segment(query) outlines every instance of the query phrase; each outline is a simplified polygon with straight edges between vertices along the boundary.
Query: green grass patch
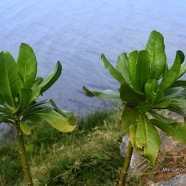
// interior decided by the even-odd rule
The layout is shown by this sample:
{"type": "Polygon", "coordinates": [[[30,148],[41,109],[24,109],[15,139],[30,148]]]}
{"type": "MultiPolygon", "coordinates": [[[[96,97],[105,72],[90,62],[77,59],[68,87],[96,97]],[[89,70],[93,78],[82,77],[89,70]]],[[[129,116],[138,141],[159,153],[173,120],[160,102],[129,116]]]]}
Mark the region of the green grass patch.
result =
{"type": "MultiPolygon", "coordinates": [[[[119,115],[104,111],[103,111],[101,112],[96,112],[91,114],[86,117],[79,120],[79,127],[73,133],[65,134],[59,132],[46,124],[41,124],[30,136],[26,138],[26,146],[28,153],[34,185],[48,185],[53,186],[57,185],[72,186],[89,186],[103,185],[112,186],[116,184],[119,178],[120,168],[123,163],[123,159],[120,154],[119,146],[121,141],[122,136],[119,119],[119,115]]],[[[0,180],[1,185],[24,185],[24,181],[22,171],[21,164],[16,146],[15,140],[9,141],[6,145],[1,143],[0,150],[1,157],[0,171],[1,175],[0,180]]]]}

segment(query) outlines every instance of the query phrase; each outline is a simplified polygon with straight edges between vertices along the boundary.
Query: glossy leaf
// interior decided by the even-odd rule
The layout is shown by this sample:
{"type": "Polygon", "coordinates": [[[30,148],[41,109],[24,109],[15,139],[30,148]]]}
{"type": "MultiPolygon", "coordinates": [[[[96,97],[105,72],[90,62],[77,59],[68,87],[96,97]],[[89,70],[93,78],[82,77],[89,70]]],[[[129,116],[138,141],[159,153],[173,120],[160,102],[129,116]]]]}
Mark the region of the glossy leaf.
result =
{"type": "Polygon", "coordinates": [[[19,73],[18,75],[18,70],[17,65],[15,61],[9,52],[1,52],[0,55],[0,93],[2,99],[8,104],[13,107],[15,107],[14,100],[15,96],[17,95],[19,90],[22,86],[22,82],[19,73]]]}
{"type": "Polygon", "coordinates": [[[172,123],[167,123],[161,122],[157,120],[152,120],[152,123],[163,131],[167,133],[167,134],[171,136],[175,139],[185,144],[186,144],[186,125],[183,123],[176,122],[172,123]]]}
{"type": "Polygon", "coordinates": [[[139,123],[138,123],[136,131],[136,135],[135,139],[136,147],[137,148],[142,150],[143,148],[143,156],[150,160],[153,165],[155,165],[155,164],[157,157],[160,145],[160,140],[159,135],[157,130],[146,117],[147,116],[141,115],[139,119],[139,123]]]}
{"type": "Polygon", "coordinates": [[[121,53],[118,58],[116,65],[116,70],[121,73],[123,77],[127,83],[127,84],[131,85],[131,82],[128,69],[128,58],[126,53],[121,53]]]}
{"type": "Polygon", "coordinates": [[[128,69],[130,78],[132,85],[133,88],[137,87],[136,82],[136,67],[138,55],[138,51],[134,51],[129,54],[128,65],[128,69]]]}
{"type": "Polygon", "coordinates": [[[162,81],[160,85],[160,88],[164,90],[165,90],[171,86],[173,82],[174,83],[176,81],[180,70],[181,64],[181,62],[179,57],[176,53],[176,57],[174,63],[170,69],[167,73],[166,76],[164,76],[162,81]]]}
{"type": "Polygon", "coordinates": [[[109,72],[113,78],[117,80],[117,81],[121,83],[123,80],[124,82],[124,79],[119,71],[116,70],[110,63],[107,59],[103,53],[101,57],[101,58],[103,62],[105,67],[109,72]]]}
{"type": "Polygon", "coordinates": [[[164,39],[162,35],[158,32],[154,30],[155,31],[152,31],[149,38],[146,46],[146,50],[150,53],[151,62],[150,67],[151,65],[151,76],[150,74],[151,79],[157,79],[157,80],[161,78],[166,67],[166,56],[164,51],[165,49],[164,43],[164,39]]]}
{"type": "Polygon", "coordinates": [[[124,132],[129,133],[129,130],[130,126],[137,123],[139,116],[139,112],[138,108],[137,108],[132,105],[126,104],[124,107],[121,119],[122,127],[124,131],[124,132]]]}
{"type": "Polygon", "coordinates": [[[37,64],[36,57],[33,50],[32,49],[28,44],[22,43],[20,46],[19,55],[17,60],[17,64],[24,84],[24,87],[31,88],[32,84],[33,84],[36,77],[37,71],[37,64]]]}
{"type": "Polygon", "coordinates": [[[150,79],[150,57],[148,52],[144,50],[143,50],[138,53],[136,68],[135,83],[135,88],[140,91],[143,92],[144,92],[145,83],[150,79]]]}
{"type": "Polygon", "coordinates": [[[119,93],[114,91],[110,90],[97,91],[88,89],[84,86],[83,85],[83,90],[84,94],[90,97],[94,97],[95,96],[99,98],[108,98],[115,99],[119,99],[119,93]]]}
{"type": "Polygon", "coordinates": [[[42,80],[41,84],[38,86],[41,87],[41,93],[42,93],[49,89],[57,80],[60,76],[61,75],[62,67],[61,63],[58,61],[53,72],[43,81],[42,80]]]}
{"type": "Polygon", "coordinates": [[[55,111],[51,109],[48,109],[43,112],[38,114],[37,113],[35,114],[41,117],[41,118],[47,122],[54,128],[60,131],[60,132],[69,133],[67,132],[72,132],[76,127],[76,125],[71,125],[71,122],[66,118],[60,114],[55,111]]]}

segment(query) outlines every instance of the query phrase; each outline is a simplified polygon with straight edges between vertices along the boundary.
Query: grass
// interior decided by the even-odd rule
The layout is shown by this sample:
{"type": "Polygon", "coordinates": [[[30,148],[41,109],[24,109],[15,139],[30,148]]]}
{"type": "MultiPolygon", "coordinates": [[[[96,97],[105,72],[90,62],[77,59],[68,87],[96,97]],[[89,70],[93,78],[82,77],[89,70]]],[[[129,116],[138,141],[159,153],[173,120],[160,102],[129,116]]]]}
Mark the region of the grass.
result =
{"type": "MultiPolygon", "coordinates": [[[[34,185],[48,185],[53,186],[57,185],[72,186],[79,186],[88,185],[92,186],[97,185],[113,186],[118,180],[118,176],[120,172],[120,168],[123,163],[123,159],[120,155],[120,151],[119,147],[122,136],[120,129],[119,116],[110,113],[105,111],[97,112],[89,115],[85,118],[80,119],[78,129],[74,132],[70,134],[63,134],[48,126],[43,126],[43,124],[35,130],[33,132],[26,140],[26,146],[28,153],[34,185]]],[[[2,164],[0,164],[0,182],[2,186],[13,185],[24,185],[24,182],[21,165],[16,147],[15,139],[9,139],[8,144],[1,143],[0,150],[2,164]]]]}
{"type": "MultiPolygon", "coordinates": [[[[121,168],[124,160],[121,156],[119,147],[122,139],[123,133],[121,132],[120,119],[121,112],[113,113],[103,111],[91,114],[86,117],[79,120],[79,126],[77,130],[72,133],[66,134],[60,133],[51,127],[45,124],[41,124],[30,136],[26,138],[26,147],[28,152],[29,160],[31,167],[31,172],[35,186],[116,186],[118,182],[121,168]]],[[[185,165],[185,159],[186,149],[181,151],[178,150],[173,152],[168,152],[161,150],[155,167],[152,167],[146,160],[145,167],[138,175],[127,175],[127,185],[130,186],[137,185],[146,186],[153,182],[163,181],[167,180],[180,173],[180,171],[186,171],[186,169],[182,169],[185,165]]],[[[12,131],[6,135],[0,146],[0,155],[1,159],[0,168],[0,186],[25,186],[19,155],[17,151],[17,146],[15,138],[14,131],[12,131]]]]}

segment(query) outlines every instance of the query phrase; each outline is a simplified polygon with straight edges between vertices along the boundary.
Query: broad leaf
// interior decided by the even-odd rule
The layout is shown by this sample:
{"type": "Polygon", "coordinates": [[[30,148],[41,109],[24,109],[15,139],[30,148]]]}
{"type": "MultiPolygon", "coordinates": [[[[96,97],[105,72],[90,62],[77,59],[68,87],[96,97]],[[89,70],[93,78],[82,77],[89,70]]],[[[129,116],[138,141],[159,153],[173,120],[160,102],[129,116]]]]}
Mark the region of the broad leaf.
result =
{"type": "Polygon", "coordinates": [[[1,52],[0,55],[0,93],[2,99],[11,106],[14,107],[15,107],[14,103],[14,99],[16,95],[17,95],[19,90],[22,86],[22,82],[19,73],[18,75],[18,70],[17,65],[15,61],[9,52],[1,52]]]}
{"type": "Polygon", "coordinates": [[[167,123],[161,122],[157,120],[152,120],[151,122],[158,127],[163,131],[167,133],[167,134],[171,136],[175,139],[185,144],[186,144],[186,125],[183,123],[176,122],[172,123],[167,123]]]}
{"type": "Polygon", "coordinates": [[[95,96],[99,98],[106,98],[117,99],[121,98],[119,96],[119,93],[114,91],[110,90],[97,91],[88,89],[84,86],[83,87],[83,91],[86,96],[93,97],[95,96]]]}
{"type": "Polygon", "coordinates": [[[30,46],[24,43],[23,42],[20,46],[19,55],[17,60],[17,64],[24,84],[24,87],[28,88],[32,88],[31,87],[34,82],[37,72],[37,64],[36,57],[34,53],[34,52],[30,46]]]}
{"type": "Polygon", "coordinates": [[[69,119],[70,123],[73,125],[77,125],[78,121],[77,123],[76,117],[72,112],[65,110],[60,109],[51,98],[50,101],[50,102],[53,107],[54,107],[55,111],[56,111],[60,114],[69,119]]]}
{"type": "Polygon", "coordinates": [[[126,53],[121,53],[118,58],[116,65],[116,70],[121,73],[123,77],[127,83],[127,84],[131,85],[131,82],[128,69],[128,58],[126,53]]]}
{"type": "Polygon", "coordinates": [[[170,69],[167,73],[163,78],[162,83],[161,81],[160,88],[164,90],[165,90],[171,86],[172,84],[173,83],[177,80],[181,65],[181,62],[179,57],[176,53],[176,57],[174,63],[170,69]]]}
{"type": "Polygon", "coordinates": [[[144,50],[143,50],[138,53],[136,68],[135,82],[135,86],[134,88],[141,92],[144,92],[145,83],[150,79],[150,57],[148,52],[144,50]]]}
{"type": "Polygon", "coordinates": [[[61,75],[62,67],[61,63],[58,61],[53,72],[43,81],[42,80],[41,84],[38,86],[41,87],[41,93],[42,93],[49,89],[57,80],[60,76],[61,75]]]}
{"type": "Polygon", "coordinates": [[[139,119],[139,123],[138,123],[136,131],[136,135],[135,140],[136,148],[142,150],[143,148],[143,156],[150,160],[153,165],[155,165],[155,164],[157,157],[160,145],[160,141],[159,134],[157,130],[146,117],[145,115],[141,115],[139,119]]]}
{"type": "Polygon", "coordinates": [[[72,125],[70,121],[66,118],[60,114],[55,111],[51,109],[48,109],[43,112],[35,115],[41,116],[40,117],[47,122],[54,128],[60,131],[61,132],[67,133],[68,132],[72,132],[76,127],[76,125],[72,125]]]}
{"type": "Polygon", "coordinates": [[[133,105],[125,104],[121,119],[122,127],[124,131],[124,132],[129,133],[129,130],[130,126],[137,123],[139,116],[139,112],[138,108],[134,107],[133,105]]]}
{"type": "Polygon", "coordinates": [[[128,64],[128,68],[130,79],[132,83],[132,87],[137,87],[136,84],[136,69],[137,71],[136,67],[138,55],[138,51],[134,51],[129,54],[128,64]]]}
{"type": "Polygon", "coordinates": [[[152,31],[149,38],[146,46],[146,50],[150,53],[151,59],[151,65],[150,63],[151,69],[151,78],[154,79],[160,79],[166,67],[166,56],[164,51],[165,49],[164,43],[164,39],[162,35],[158,32],[156,31],[152,31]]]}
{"type": "Polygon", "coordinates": [[[106,58],[104,54],[102,54],[101,58],[103,62],[105,67],[109,72],[113,78],[117,80],[117,81],[121,83],[123,80],[124,82],[124,79],[119,71],[116,70],[109,62],[106,58]]]}

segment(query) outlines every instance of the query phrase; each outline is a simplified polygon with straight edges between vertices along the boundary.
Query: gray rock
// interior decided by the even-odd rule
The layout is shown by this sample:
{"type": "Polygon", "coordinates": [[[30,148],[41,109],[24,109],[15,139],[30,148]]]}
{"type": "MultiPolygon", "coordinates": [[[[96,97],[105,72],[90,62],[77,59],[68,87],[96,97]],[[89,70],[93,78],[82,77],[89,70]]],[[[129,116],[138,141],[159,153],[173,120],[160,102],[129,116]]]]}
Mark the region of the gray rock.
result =
{"type": "Polygon", "coordinates": [[[182,175],[178,175],[174,177],[170,180],[165,182],[160,182],[151,184],[150,186],[186,186],[186,174],[180,174],[182,175]]]}

